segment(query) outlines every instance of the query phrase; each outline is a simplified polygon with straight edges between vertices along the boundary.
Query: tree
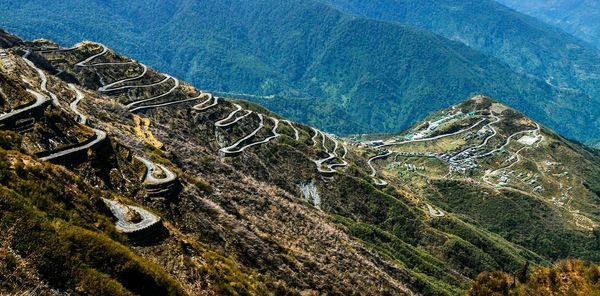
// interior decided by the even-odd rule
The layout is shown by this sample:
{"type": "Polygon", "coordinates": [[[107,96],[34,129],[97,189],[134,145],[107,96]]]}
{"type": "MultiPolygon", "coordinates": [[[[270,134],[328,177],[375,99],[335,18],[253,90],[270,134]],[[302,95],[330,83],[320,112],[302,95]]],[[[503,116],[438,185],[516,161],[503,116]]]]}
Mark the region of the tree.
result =
{"type": "Polygon", "coordinates": [[[554,291],[558,283],[558,277],[557,272],[555,268],[552,268],[549,270],[548,277],[551,289],[554,291]]]}
{"type": "Polygon", "coordinates": [[[520,283],[526,283],[528,276],[529,262],[525,262],[517,271],[516,273],[516,277],[520,283]]]}

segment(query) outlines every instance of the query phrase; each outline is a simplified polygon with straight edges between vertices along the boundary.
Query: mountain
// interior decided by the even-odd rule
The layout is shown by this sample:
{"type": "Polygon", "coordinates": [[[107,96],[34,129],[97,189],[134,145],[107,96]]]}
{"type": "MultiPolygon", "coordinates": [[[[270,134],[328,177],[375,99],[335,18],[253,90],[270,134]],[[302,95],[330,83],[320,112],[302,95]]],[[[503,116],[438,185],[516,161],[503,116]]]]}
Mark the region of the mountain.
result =
{"type": "Polygon", "coordinates": [[[565,139],[517,111],[481,95],[429,115],[408,130],[398,134],[343,138],[288,119],[251,102],[215,96],[116,52],[102,44],[85,41],[66,49],[49,40],[22,41],[0,30],[6,42],[1,51],[0,80],[0,231],[5,234],[0,245],[0,293],[36,291],[41,294],[164,295],[322,295],[453,295],[465,293],[479,273],[499,270],[512,273],[527,263],[540,266],[567,257],[599,262],[600,180],[600,153],[565,139]]]}
{"type": "MultiPolygon", "coordinates": [[[[0,3],[0,11],[7,13],[1,24],[28,38],[44,36],[69,45],[84,39],[101,41],[133,57],[188,81],[197,86],[224,95],[245,97],[293,119],[339,134],[350,134],[374,132],[392,132],[404,129],[429,113],[462,101],[466,97],[476,94],[484,94],[501,99],[503,103],[527,112],[531,116],[571,138],[585,141],[597,139],[598,116],[596,108],[590,108],[596,101],[583,94],[550,86],[571,87],[598,85],[588,62],[596,58],[583,49],[557,51],[557,56],[541,56],[539,69],[532,78],[526,73],[518,74],[506,64],[459,43],[404,24],[352,16],[317,1],[236,0],[222,1],[202,1],[180,0],[168,2],[152,0],[135,3],[116,1],[37,1],[0,3]],[[588,64],[566,65],[570,68],[546,83],[546,64],[563,64],[567,57],[576,61],[587,60],[588,64]],[[584,79],[571,83],[575,67],[584,79]]],[[[515,53],[513,60],[525,60],[522,51],[501,47],[504,53],[515,53]]],[[[577,42],[558,38],[551,43],[558,46],[577,42]]],[[[537,30],[534,34],[546,36],[546,30],[537,30]]],[[[490,14],[490,18],[498,19],[504,15],[490,14]]]]}
{"type": "MultiPolygon", "coordinates": [[[[349,14],[374,19],[412,25],[441,35],[452,40],[456,40],[484,53],[497,58],[509,65],[516,71],[524,74],[532,79],[536,78],[543,81],[562,94],[552,97],[548,96],[542,99],[547,104],[545,108],[547,116],[553,118],[561,117],[563,121],[578,117],[573,114],[592,107],[600,103],[600,69],[597,63],[600,58],[600,51],[588,44],[564,32],[533,18],[517,12],[491,0],[460,0],[437,0],[431,1],[401,0],[360,1],[348,0],[321,0],[349,14]],[[565,112],[572,114],[565,116],[565,112]]],[[[569,130],[547,123],[563,134],[584,140],[585,136],[581,137],[577,128],[569,130]]],[[[598,114],[590,114],[580,124],[597,124],[598,114]]],[[[594,140],[598,136],[590,135],[594,140]]],[[[542,117],[535,117],[543,121],[542,117]]]]}
{"type": "Polygon", "coordinates": [[[499,0],[499,2],[516,10],[535,17],[549,24],[556,26],[573,35],[600,48],[600,3],[592,0],[565,0],[537,1],[531,0],[527,1],[499,0]]]}

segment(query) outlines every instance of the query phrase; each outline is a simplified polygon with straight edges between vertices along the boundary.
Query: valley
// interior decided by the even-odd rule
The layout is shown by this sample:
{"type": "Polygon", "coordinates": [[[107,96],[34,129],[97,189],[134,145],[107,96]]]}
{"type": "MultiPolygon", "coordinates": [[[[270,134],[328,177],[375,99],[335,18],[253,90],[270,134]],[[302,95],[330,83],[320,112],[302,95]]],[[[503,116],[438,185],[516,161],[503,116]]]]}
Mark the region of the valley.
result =
{"type": "Polygon", "coordinates": [[[12,68],[0,68],[0,147],[1,231],[14,224],[16,242],[5,242],[24,258],[33,258],[31,265],[41,275],[36,287],[70,292],[100,282],[96,288],[113,295],[144,294],[154,289],[164,295],[257,294],[307,295],[325,292],[337,295],[358,294],[397,295],[454,295],[464,293],[480,272],[496,270],[512,272],[527,262],[545,265],[559,258],[576,257],[598,262],[598,246],[600,154],[593,150],[569,141],[517,111],[484,96],[474,96],[447,109],[433,113],[402,133],[385,135],[361,135],[342,137],[285,118],[249,101],[216,96],[117,53],[102,44],[86,41],[65,49],[46,39],[19,41],[4,47],[12,68]],[[50,239],[41,251],[34,249],[35,233],[50,239]],[[68,250],[77,260],[48,255],[68,250]],[[53,267],[67,265],[69,270],[59,274],[53,267]],[[119,258],[111,267],[102,261],[119,258]],[[97,242],[98,248],[80,247],[97,242]]]}
{"type": "MultiPolygon", "coordinates": [[[[598,50],[586,43],[539,21],[510,9],[492,0],[459,2],[448,0],[423,1],[413,0],[386,0],[366,3],[346,0],[271,1],[207,1],[177,0],[167,4],[161,0],[145,0],[143,4],[114,2],[92,3],[32,0],[25,4],[11,1],[0,4],[0,10],[5,16],[0,24],[28,39],[49,38],[67,47],[83,39],[96,40],[172,76],[215,94],[251,100],[291,120],[314,126],[326,132],[344,136],[360,133],[393,133],[407,128],[432,112],[454,105],[473,95],[486,95],[528,114],[533,119],[564,136],[591,145],[597,143],[599,88],[598,50]],[[205,21],[206,15],[213,15],[212,21],[205,21]]],[[[173,88],[175,80],[169,79],[163,82],[173,88]]],[[[99,46],[93,54],[103,53],[99,46]]],[[[161,75],[153,83],[162,82],[161,75]]]]}

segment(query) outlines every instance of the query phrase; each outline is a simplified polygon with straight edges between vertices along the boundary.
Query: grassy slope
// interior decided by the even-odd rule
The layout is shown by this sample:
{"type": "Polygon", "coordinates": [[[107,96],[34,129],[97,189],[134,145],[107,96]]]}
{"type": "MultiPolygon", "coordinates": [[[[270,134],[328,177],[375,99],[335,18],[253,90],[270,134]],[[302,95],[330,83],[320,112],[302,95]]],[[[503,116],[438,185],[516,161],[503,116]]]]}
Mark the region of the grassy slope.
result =
{"type": "Polygon", "coordinates": [[[564,260],[550,267],[536,266],[532,268],[525,266],[515,276],[500,272],[486,273],[480,274],[467,294],[471,296],[504,295],[562,295],[595,296],[600,295],[600,266],[577,260],[564,260]]]}
{"type": "Polygon", "coordinates": [[[484,227],[508,240],[529,248],[541,255],[552,260],[571,256],[599,262],[597,246],[598,242],[592,234],[579,231],[565,221],[564,217],[567,213],[551,207],[534,197],[525,195],[519,192],[507,191],[497,193],[481,198],[480,189],[458,182],[435,182],[430,193],[431,199],[446,208],[476,220],[484,227]]]}

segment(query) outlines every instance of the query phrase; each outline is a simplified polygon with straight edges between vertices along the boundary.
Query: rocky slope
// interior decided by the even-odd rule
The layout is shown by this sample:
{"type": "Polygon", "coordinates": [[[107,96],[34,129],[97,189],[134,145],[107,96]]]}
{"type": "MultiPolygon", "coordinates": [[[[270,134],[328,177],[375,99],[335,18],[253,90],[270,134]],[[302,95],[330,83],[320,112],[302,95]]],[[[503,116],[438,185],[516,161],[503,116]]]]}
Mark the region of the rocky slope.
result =
{"type": "Polygon", "coordinates": [[[526,262],[544,264],[561,257],[575,256],[597,261],[599,238],[596,228],[600,216],[598,197],[599,154],[564,139],[513,110],[484,97],[476,97],[430,117],[406,133],[395,136],[369,136],[374,142],[338,137],[299,123],[291,122],[253,103],[214,96],[93,42],[82,42],[71,48],[60,48],[49,40],[24,41],[15,39],[4,45],[9,66],[1,66],[0,165],[0,229],[12,235],[3,242],[0,270],[3,276],[12,273],[20,259],[29,278],[3,280],[0,291],[13,292],[36,287],[45,293],[148,294],[150,290],[172,295],[273,294],[452,295],[463,293],[479,272],[495,270],[514,271],[526,262]]]}

